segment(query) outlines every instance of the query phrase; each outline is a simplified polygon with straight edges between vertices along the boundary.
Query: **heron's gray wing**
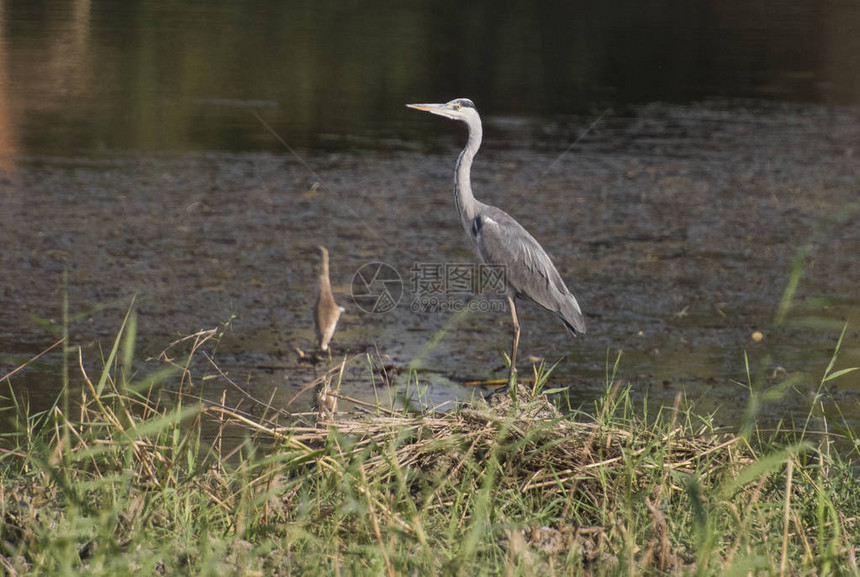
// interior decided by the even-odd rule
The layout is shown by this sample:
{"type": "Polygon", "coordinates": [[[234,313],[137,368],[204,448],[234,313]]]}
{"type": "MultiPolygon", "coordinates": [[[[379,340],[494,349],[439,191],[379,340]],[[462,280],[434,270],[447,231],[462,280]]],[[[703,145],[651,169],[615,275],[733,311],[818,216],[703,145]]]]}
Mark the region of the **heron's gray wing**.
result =
{"type": "Polygon", "coordinates": [[[486,206],[474,219],[472,232],[480,255],[487,264],[503,266],[509,291],[532,300],[543,307],[558,314],[570,331],[585,332],[585,322],[579,306],[575,298],[570,292],[547,254],[534,237],[509,215],[496,207],[486,206]]]}

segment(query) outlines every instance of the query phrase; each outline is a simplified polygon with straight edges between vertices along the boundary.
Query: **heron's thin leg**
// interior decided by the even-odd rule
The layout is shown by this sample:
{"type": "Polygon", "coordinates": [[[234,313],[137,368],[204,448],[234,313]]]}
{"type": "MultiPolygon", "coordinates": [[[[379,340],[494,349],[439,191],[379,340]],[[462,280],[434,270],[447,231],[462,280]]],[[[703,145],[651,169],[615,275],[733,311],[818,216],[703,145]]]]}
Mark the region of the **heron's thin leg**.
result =
{"type": "Polygon", "coordinates": [[[517,353],[520,331],[514,298],[509,296],[508,300],[511,312],[513,324],[513,339],[510,360],[510,366],[508,382],[507,386],[511,386],[515,381],[517,373],[516,364],[517,353]]]}

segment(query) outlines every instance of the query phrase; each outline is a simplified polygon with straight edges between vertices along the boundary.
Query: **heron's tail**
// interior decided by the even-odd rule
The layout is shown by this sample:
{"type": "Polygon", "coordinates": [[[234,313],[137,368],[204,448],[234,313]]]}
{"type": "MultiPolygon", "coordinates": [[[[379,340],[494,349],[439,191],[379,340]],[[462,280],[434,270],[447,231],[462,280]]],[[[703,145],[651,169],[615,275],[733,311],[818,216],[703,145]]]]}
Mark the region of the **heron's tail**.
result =
{"type": "Polygon", "coordinates": [[[576,299],[572,294],[568,293],[560,305],[557,314],[570,334],[575,336],[577,332],[583,334],[586,332],[586,322],[576,299]]]}

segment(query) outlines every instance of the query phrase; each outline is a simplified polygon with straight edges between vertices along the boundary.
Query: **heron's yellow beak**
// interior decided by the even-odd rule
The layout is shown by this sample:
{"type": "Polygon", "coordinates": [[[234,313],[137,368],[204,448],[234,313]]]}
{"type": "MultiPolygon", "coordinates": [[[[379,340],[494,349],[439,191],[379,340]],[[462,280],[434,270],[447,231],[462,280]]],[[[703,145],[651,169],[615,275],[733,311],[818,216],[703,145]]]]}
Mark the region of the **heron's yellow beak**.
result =
{"type": "Polygon", "coordinates": [[[439,108],[445,105],[441,104],[408,104],[405,106],[418,110],[427,111],[429,112],[435,108],[439,108]]]}
{"type": "Polygon", "coordinates": [[[449,118],[454,118],[452,107],[447,103],[434,103],[432,104],[407,104],[407,107],[422,111],[423,111],[449,118]]]}

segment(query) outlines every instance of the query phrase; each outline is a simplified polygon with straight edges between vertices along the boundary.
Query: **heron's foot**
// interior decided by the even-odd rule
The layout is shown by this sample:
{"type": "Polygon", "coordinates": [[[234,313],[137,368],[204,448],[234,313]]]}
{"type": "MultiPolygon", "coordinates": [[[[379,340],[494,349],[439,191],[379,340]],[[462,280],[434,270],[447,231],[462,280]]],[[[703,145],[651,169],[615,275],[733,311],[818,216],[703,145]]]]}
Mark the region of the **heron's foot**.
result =
{"type": "Polygon", "coordinates": [[[517,372],[515,367],[509,371],[508,381],[504,385],[485,394],[482,396],[487,400],[499,398],[507,393],[517,390],[517,372]]]}
{"type": "Polygon", "coordinates": [[[508,381],[501,387],[492,391],[486,398],[491,398],[506,394],[511,391],[517,391],[517,372],[515,367],[509,373],[508,381]]]}
{"type": "Polygon", "coordinates": [[[482,394],[485,400],[493,399],[502,396],[509,391],[509,384],[505,384],[505,385],[482,394]]]}

